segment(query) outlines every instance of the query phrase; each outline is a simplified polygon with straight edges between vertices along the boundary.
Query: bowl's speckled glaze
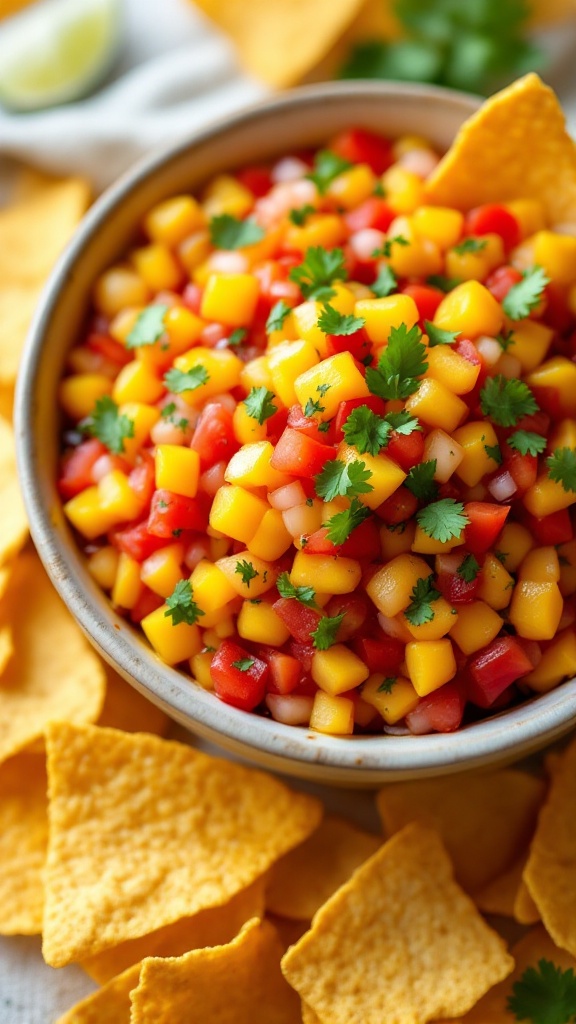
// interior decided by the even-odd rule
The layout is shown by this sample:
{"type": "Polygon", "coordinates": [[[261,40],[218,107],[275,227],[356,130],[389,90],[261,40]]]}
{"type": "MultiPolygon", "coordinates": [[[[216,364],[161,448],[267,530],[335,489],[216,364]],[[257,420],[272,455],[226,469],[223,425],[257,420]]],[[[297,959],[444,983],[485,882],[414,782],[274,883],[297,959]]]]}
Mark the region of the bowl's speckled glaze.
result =
{"type": "Polygon", "coordinates": [[[64,517],[55,484],[59,444],[58,384],[67,352],[75,340],[87,308],[94,279],[127,248],[144,213],[162,198],[183,191],[192,191],[215,174],[251,161],[265,159],[303,146],[319,144],[335,132],[355,123],[394,136],[407,133],[424,135],[441,149],[447,148],[461,123],[479,106],[475,98],[437,88],[385,83],[333,83],[292,91],[196,133],[193,129],[170,149],[154,154],[118,181],[94,204],[55,270],[45,290],[30,333],[17,389],[16,431],[20,476],[34,540],[53,582],[88,637],[106,659],[137,688],[183,725],[234,753],[272,769],[321,782],[358,786],[497,765],[517,759],[562,736],[576,723],[576,680],[569,681],[551,692],[452,734],[421,736],[330,737],[242,712],[226,705],[156,658],[142,635],[114,611],[89,574],[64,517]]]}

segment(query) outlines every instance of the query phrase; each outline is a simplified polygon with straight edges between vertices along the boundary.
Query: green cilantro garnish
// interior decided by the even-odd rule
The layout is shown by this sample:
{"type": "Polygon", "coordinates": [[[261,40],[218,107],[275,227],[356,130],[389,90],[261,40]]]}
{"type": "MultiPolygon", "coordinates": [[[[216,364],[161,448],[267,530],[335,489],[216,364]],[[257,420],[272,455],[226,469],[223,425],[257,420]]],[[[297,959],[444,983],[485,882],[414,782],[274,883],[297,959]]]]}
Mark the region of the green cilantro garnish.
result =
{"type": "Polygon", "coordinates": [[[377,368],[368,367],[366,371],[366,382],[371,393],[385,399],[407,398],[419,388],[418,377],[425,373],[428,367],[425,357],[426,349],[421,340],[421,332],[416,325],[409,329],[404,323],[391,329],[387,346],[382,351],[379,358],[377,368]]]}
{"type": "Polygon", "coordinates": [[[532,1024],[571,1024],[576,1018],[576,977],[572,968],[564,970],[545,959],[540,959],[537,967],[527,967],[520,979],[512,985],[512,994],[508,1000],[506,1010],[515,1017],[516,1021],[528,1021],[532,1024]]]}
{"type": "Polygon", "coordinates": [[[170,419],[177,408],[175,402],[170,402],[163,407],[161,411],[161,418],[166,419],[170,419]]]}
{"type": "Polygon", "coordinates": [[[367,482],[371,476],[370,471],[365,468],[365,463],[357,460],[345,463],[337,458],[326,462],[322,471],[314,477],[316,492],[320,497],[327,501],[331,501],[338,496],[347,496],[352,497],[362,493],[368,493],[373,490],[373,486],[367,482]]]}
{"type": "Polygon", "coordinates": [[[169,309],[168,305],[160,304],[154,304],[145,308],[138,316],[126,339],[126,347],[130,349],[152,345],[162,337],[165,332],[164,318],[169,309]]]}
{"type": "Polygon", "coordinates": [[[424,325],[427,336],[428,335],[430,347],[447,344],[449,345],[454,344],[461,332],[451,332],[438,327],[428,320],[424,320],[424,325]]]}
{"type": "Polygon", "coordinates": [[[317,429],[322,433],[327,433],[330,428],[331,422],[332,421],[328,420],[318,424],[318,425],[317,429]]]}
{"type": "Polygon", "coordinates": [[[494,446],[484,444],[484,449],[489,459],[493,460],[497,465],[501,465],[503,461],[500,445],[498,444],[492,445],[494,446]]]}
{"type": "Polygon", "coordinates": [[[364,405],[358,407],[351,412],[343,426],[344,437],[347,443],[354,446],[360,454],[368,453],[374,456],[378,455],[380,449],[388,444],[392,428],[385,418],[371,411],[368,406],[364,405]]]}
{"type": "Polygon", "coordinates": [[[412,626],[419,626],[431,621],[434,617],[434,611],[431,606],[434,601],[438,600],[441,596],[440,592],[434,587],[434,577],[431,573],[427,578],[418,580],[412,591],[411,597],[412,599],[405,612],[406,617],[412,626]]]}
{"type": "Polygon", "coordinates": [[[349,508],[334,514],[325,524],[327,531],[327,537],[334,545],[340,545],[344,543],[356,527],[360,525],[371,514],[371,510],[360,502],[358,498],[353,497],[349,508]]]}
{"type": "Polygon", "coordinates": [[[467,554],[457,569],[457,575],[465,582],[470,583],[474,581],[480,570],[480,566],[473,554],[467,554]]]}
{"type": "Polygon", "coordinates": [[[374,184],[373,195],[381,198],[385,198],[387,194],[382,182],[381,179],[377,179],[375,186],[374,184]]]}
{"type": "Polygon", "coordinates": [[[164,383],[167,389],[173,393],[182,393],[188,391],[192,391],[207,383],[210,378],[204,366],[198,365],[185,372],[175,368],[170,369],[165,375],[164,379],[164,383]]]}
{"type": "Polygon", "coordinates": [[[576,452],[573,448],[563,447],[555,450],[552,455],[545,460],[549,470],[549,476],[554,481],[560,483],[565,491],[569,491],[576,492],[576,452]]]}
{"type": "Polygon", "coordinates": [[[303,411],[305,416],[309,418],[313,417],[315,415],[325,411],[325,407],[317,400],[316,401],[310,398],[307,401],[303,411]]]}
{"type": "Polygon", "coordinates": [[[327,383],[325,383],[317,386],[316,390],[323,396],[329,391],[332,385],[327,383]]]}
{"type": "Polygon", "coordinates": [[[521,455],[527,455],[536,456],[544,451],[547,443],[546,438],[539,434],[534,432],[522,430],[517,430],[507,440],[508,445],[512,448],[520,452],[521,455]]]}
{"type": "Polygon", "coordinates": [[[329,150],[321,150],[315,156],[313,170],[305,176],[315,183],[319,193],[324,195],[332,181],[342,173],[350,168],[353,165],[348,160],[329,150]]]}
{"type": "Polygon", "coordinates": [[[228,347],[234,347],[239,346],[246,338],[248,333],[246,328],[235,328],[230,334],[228,338],[228,347]]]}
{"type": "Polygon", "coordinates": [[[437,459],[422,462],[412,467],[411,468],[403,484],[420,500],[426,502],[432,501],[437,497],[438,491],[438,484],[434,478],[437,466],[437,459]]]}
{"type": "Polygon", "coordinates": [[[134,437],[134,421],[125,415],[119,413],[119,407],[110,396],[106,395],[96,400],[92,415],[84,419],[81,424],[82,429],[99,440],[114,454],[120,454],[125,451],[124,440],[134,437]]]}
{"type": "Polygon", "coordinates": [[[340,313],[333,307],[329,303],[325,303],[317,322],[321,330],[326,334],[338,336],[347,336],[352,334],[361,329],[365,324],[365,319],[351,314],[345,315],[340,313]]]}
{"type": "Polygon", "coordinates": [[[247,672],[252,668],[255,663],[255,659],[249,658],[243,658],[235,661],[231,663],[231,667],[235,668],[242,672],[247,672]]]}
{"type": "Polygon", "coordinates": [[[450,278],[444,275],[431,275],[426,279],[426,283],[435,288],[446,293],[450,292],[461,283],[461,280],[456,278],[450,278]]]}
{"type": "Polygon", "coordinates": [[[252,220],[241,220],[229,214],[225,213],[212,218],[209,224],[210,238],[212,245],[217,249],[229,251],[234,250],[257,243],[265,236],[265,230],[252,220]]]}
{"type": "Polygon", "coordinates": [[[295,586],[290,580],[288,572],[282,572],[278,577],[276,585],[280,596],[284,598],[291,598],[295,599],[307,607],[316,609],[315,594],[314,589],[310,586],[295,586]]]}
{"type": "Polygon", "coordinates": [[[383,263],[379,269],[378,275],[375,281],[369,286],[376,297],[386,297],[397,290],[398,284],[396,275],[389,265],[383,263]]]}
{"type": "Polygon", "coordinates": [[[277,331],[282,329],[285,320],[291,311],[292,308],[282,300],[279,300],[272,308],[266,322],[265,329],[267,334],[277,331]]]}
{"type": "Polygon", "coordinates": [[[256,420],[261,425],[278,411],[277,407],[274,403],[275,396],[273,392],[269,391],[265,386],[260,387],[253,387],[248,395],[244,400],[244,404],[249,415],[256,420]]]}
{"type": "Polygon", "coordinates": [[[480,393],[480,404],[483,414],[489,417],[497,424],[503,427],[512,427],[524,416],[532,414],[538,410],[538,405],[528,385],[516,378],[508,379],[501,375],[494,377],[489,377],[480,393]]]}
{"type": "Polygon", "coordinates": [[[390,695],[397,681],[397,677],[386,677],[377,688],[377,692],[382,692],[390,695]]]}
{"type": "Polygon", "coordinates": [[[423,431],[417,418],[412,416],[408,411],[404,410],[399,412],[391,413],[386,414],[385,418],[392,428],[397,434],[407,436],[416,430],[423,431]]]}
{"type": "Polygon", "coordinates": [[[382,246],[374,250],[371,254],[373,258],[390,258],[392,252],[392,248],[394,244],[406,247],[411,243],[402,234],[389,239],[385,240],[382,246]]]}
{"type": "Polygon", "coordinates": [[[239,574],[241,577],[242,583],[249,588],[251,581],[259,576],[259,572],[254,567],[252,563],[244,559],[238,561],[234,570],[235,574],[239,574]]]}
{"type": "Polygon", "coordinates": [[[503,329],[501,333],[496,336],[496,339],[504,352],[507,352],[511,345],[514,344],[515,340],[514,332],[510,330],[503,329]]]}
{"type": "Polygon", "coordinates": [[[453,247],[453,251],[458,254],[475,253],[482,251],[487,246],[487,240],[472,237],[468,237],[453,247]]]}
{"type": "Polygon", "coordinates": [[[464,504],[451,498],[444,498],[426,505],[416,513],[417,522],[423,531],[430,537],[443,543],[459,536],[469,521],[468,517],[464,514],[464,504]]]}
{"type": "Polygon", "coordinates": [[[335,643],[338,630],[344,618],[344,613],[334,616],[325,616],[320,619],[317,629],[311,633],[314,647],[318,650],[327,650],[335,643]]]}
{"type": "Polygon", "coordinates": [[[189,580],[180,580],[176,585],[172,593],[166,600],[167,608],[165,612],[165,617],[171,617],[173,626],[183,623],[193,626],[204,613],[198,606],[193,598],[193,593],[191,584],[189,580]]]}
{"type": "Polygon", "coordinates": [[[316,212],[315,207],[310,204],[306,204],[301,207],[290,210],[288,214],[289,220],[296,226],[303,226],[310,215],[316,212]]]}
{"type": "Polygon", "coordinates": [[[305,299],[325,301],[333,297],[334,291],[330,286],[336,281],[344,281],[347,276],[343,251],[339,248],[327,250],[320,246],[308,248],[303,262],[289,271],[289,278],[298,285],[305,299]]]}
{"type": "Polygon", "coordinates": [[[523,279],[510,288],[502,303],[503,310],[510,319],[516,321],[527,317],[532,309],[536,307],[540,301],[544,289],[550,280],[543,269],[537,265],[523,272],[523,279]]]}

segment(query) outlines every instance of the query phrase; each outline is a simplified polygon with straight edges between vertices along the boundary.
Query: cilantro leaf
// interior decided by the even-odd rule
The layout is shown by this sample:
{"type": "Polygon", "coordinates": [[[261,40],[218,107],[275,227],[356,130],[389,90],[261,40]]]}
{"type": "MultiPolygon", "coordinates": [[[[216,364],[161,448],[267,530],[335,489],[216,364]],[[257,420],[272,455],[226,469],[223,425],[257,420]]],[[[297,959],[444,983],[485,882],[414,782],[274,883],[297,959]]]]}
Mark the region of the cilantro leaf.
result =
{"type": "Polygon", "coordinates": [[[344,618],[344,613],[334,616],[325,616],[320,619],[317,629],[311,633],[314,647],[318,650],[327,650],[335,643],[338,630],[344,618]]]}
{"type": "Polygon", "coordinates": [[[571,491],[576,493],[576,451],[568,447],[563,447],[555,450],[552,455],[545,460],[549,470],[549,477],[556,482],[560,483],[566,492],[571,491]]]}
{"type": "Polygon", "coordinates": [[[422,462],[412,467],[409,472],[403,484],[420,500],[427,502],[432,501],[437,497],[438,491],[438,484],[434,478],[437,466],[437,459],[422,462]]]}
{"type": "Polygon", "coordinates": [[[274,403],[275,396],[273,392],[269,391],[265,386],[260,387],[253,387],[248,395],[244,400],[244,404],[249,415],[256,420],[261,425],[278,411],[277,407],[274,403]]]}
{"type": "Polygon", "coordinates": [[[82,430],[97,438],[114,454],[121,454],[125,449],[124,443],[125,439],[134,437],[134,421],[125,415],[119,413],[119,407],[110,396],[106,395],[96,400],[92,415],[84,419],[81,424],[82,430]]]}
{"type": "Polygon", "coordinates": [[[298,285],[305,299],[309,300],[314,299],[322,301],[329,299],[335,294],[330,286],[337,280],[346,280],[347,275],[343,250],[336,248],[328,251],[321,246],[308,248],[303,262],[297,266],[290,269],[289,278],[298,285]]]}
{"type": "Polygon", "coordinates": [[[408,246],[410,243],[408,239],[401,235],[397,235],[391,239],[387,239],[379,249],[375,249],[372,253],[372,258],[390,258],[392,252],[392,248],[394,244],[402,246],[408,246]]]}
{"type": "Polygon", "coordinates": [[[399,412],[386,414],[385,418],[392,428],[397,434],[406,436],[417,430],[421,431],[422,429],[417,418],[412,416],[408,411],[404,410],[399,412]]]}
{"type": "Polygon", "coordinates": [[[473,237],[467,237],[461,242],[454,246],[452,250],[458,254],[475,253],[482,251],[487,246],[487,240],[473,237]]]}
{"type": "Polygon", "coordinates": [[[282,300],[278,300],[272,308],[266,322],[265,329],[267,334],[277,331],[282,329],[285,320],[291,311],[291,307],[282,300]]]}
{"type": "Polygon", "coordinates": [[[344,437],[347,443],[354,446],[360,454],[369,453],[373,456],[377,455],[382,447],[387,446],[392,428],[391,424],[387,422],[385,418],[373,413],[366,404],[358,407],[351,412],[343,426],[344,437]]]}
{"type": "Polygon", "coordinates": [[[229,214],[225,213],[213,217],[209,224],[210,239],[213,246],[217,249],[228,251],[237,249],[257,243],[265,236],[265,230],[252,220],[241,220],[229,214]]]}
{"type": "Polygon", "coordinates": [[[502,303],[502,307],[507,316],[512,320],[520,320],[528,316],[531,310],[537,306],[544,290],[550,280],[543,269],[537,265],[523,272],[523,279],[510,288],[502,303]]]}
{"type": "Polygon", "coordinates": [[[327,528],[327,537],[334,545],[340,545],[344,543],[356,527],[360,525],[371,514],[371,510],[360,502],[358,498],[354,497],[351,502],[350,507],[334,514],[325,524],[327,528]]]}
{"type": "Polygon", "coordinates": [[[176,585],[171,595],[166,598],[166,602],[167,608],[165,612],[165,617],[171,617],[174,626],[184,622],[189,625],[193,625],[197,622],[199,618],[205,614],[198,606],[193,598],[193,593],[191,584],[189,580],[180,580],[176,585]]]}
{"type": "Polygon", "coordinates": [[[321,150],[315,156],[313,170],[306,175],[307,178],[315,183],[319,193],[324,195],[332,181],[342,173],[350,168],[352,165],[349,161],[330,150],[321,150]]]}
{"type": "Polygon", "coordinates": [[[245,559],[243,559],[238,561],[234,570],[235,574],[240,574],[243,584],[249,588],[251,581],[259,576],[259,572],[254,568],[253,564],[245,559]]]}
{"type": "Polygon", "coordinates": [[[377,689],[377,692],[382,692],[390,695],[397,681],[397,677],[385,677],[377,689]]]}
{"type": "Polygon", "coordinates": [[[494,423],[504,427],[512,427],[523,417],[537,411],[539,407],[528,385],[516,378],[508,379],[501,375],[489,377],[480,393],[480,405],[484,415],[490,417],[494,423]]]}
{"type": "Polygon", "coordinates": [[[311,419],[314,415],[325,411],[325,406],[322,406],[319,400],[314,400],[309,397],[303,410],[305,416],[311,419]]]}
{"type": "Polygon", "coordinates": [[[296,226],[303,226],[310,214],[316,213],[315,207],[310,204],[306,204],[301,207],[291,209],[288,214],[289,220],[296,226]]]}
{"type": "Polygon", "coordinates": [[[434,587],[434,575],[430,574],[427,578],[418,580],[412,591],[411,595],[412,599],[405,611],[405,615],[409,622],[414,626],[422,625],[434,619],[434,611],[431,606],[434,601],[438,600],[441,596],[440,592],[434,587]]]}
{"type": "Polygon", "coordinates": [[[458,538],[469,521],[468,517],[464,513],[464,504],[451,498],[444,498],[427,505],[416,513],[416,520],[423,531],[429,536],[443,543],[454,538],[458,538]]]}
{"type": "Polygon", "coordinates": [[[435,288],[446,293],[450,292],[461,283],[461,280],[457,278],[450,278],[444,275],[431,275],[426,279],[426,283],[435,288]]]}
{"type": "Polygon", "coordinates": [[[185,372],[175,368],[170,369],[164,376],[164,383],[169,391],[176,394],[195,390],[209,381],[209,375],[204,366],[200,364],[185,372]]]}
{"type": "Polygon", "coordinates": [[[534,432],[522,430],[517,430],[507,440],[508,445],[519,452],[523,455],[530,454],[528,455],[536,456],[544,451],[547,443],[546,438],[539,434],[534,432]]]}
{"type": "Polygon", "coordinates": [[[255,663],[255,659],[251,658],[243,658],[235,661],[231,663],[231,667],[235,668],[242,672],[247,672],[252,668],[255,663]]]}
{"type": "Polygon", "coordinates": [[[451,332],[438,327],[428,320],[424,320],[424,327],[429,339],[429,345],[432,347],[445,344],[451,345],[456,341],[461,331],[451,332]]]}
{"type": "Polygon", "coordinates": [[[502,348],[503,352],[507,352],[511,345],[514,344],[515,340],[514,332],[511,330],[502,329],[504,330],[496,336],[496,339],[502,348]]]}
{"type": "Polygon", "coordinates": [[[473,554],[467,554],[457,569],[457,575],[465,582],[470,583],[474,581],[480,570],[480,566],[473,554]]]}
{"type": "Polygon", "coordinates": [[[161,410],[161,418],[166,419],[171,419],[172,415],[173,415],[177,408],[175,402],[170,402],[165,405],[161,410]]]}
{"type": "Polygon", "coordinates": [[[248,333],[246,328],[235,328],[230,334],[228,338],[228,347],[235,347],[241,344],[245,339],[248,333]]]}
{"type": "Polygon", "coordinates": [[[152,345],[162,337],[165,332],[164,318],[170,307],[164,304],[153,304],[146,307],[138,316],[126,339],[126,348],[131,349],[139,347],[152,345]]]}
{"type": "Polygon", "coordinates": [[[282,572],[278,577],[276,585],[280,596],[284,598],[294,598],[308,608],[316,609],[315,592],[311,586],[295,586],[290,580],[288,572],[282,572]]]}
{"type": "Polygon", "coordinates": [[[416,378],[424,374],[428,366],[424,358],[426,349],[421,340],[422,335],[416,324],[409,330],[404,323],[391,329],[387,346],[381,351],[377,368],[368,367],[366,371],[366,382],[371,393],[385,399],[407,398],[419,388],[419,382],[416,378]]]}
{"type": "Polygon", "coordinates": [[[337,336],[347,336],[352,334],[361,329],[365,324],[365,319],[351,314],[345,315],[340,313],[327,302],[323,307],[317,323],[320,328],[325,334],[329,334],[337,336]]]}
{"type": "Polygon", "coordinates": [[[512,994],[509,998],[506,1007],[509,1013],[513,1014],[517,1021],[529,1021],[533,1024],[571,1024],[576,1017],[576,977],[572,968],[564,971],[546,959],[540,959],[537,967],[528,967],[517,982],[512,985],[512,994]]]}
{"type": "Polygon", "coordinates": [[[372,474],[365,467],[365,463],[357,460],[346,463],[338,459],[326,461],[322,471],[314,477],[316,493],[327,501],[331,501],[337,496],[348,496],[352,497],[362,493],[368,493],[373,490],[373,486],[367,482],[372,474]]]}
{"type": "Polygon", "coordinates": [[[491,446],[492,445],[488,445],[484,444],[484,449],[489,459],[493,460],[497,465],[501,465],[503,461],[503,458],[499,443],[491,446]]]}
{"type": "Polygon", "coordinates": [[[386,297],[397,290],[398,284],[396,275],[389,265],[384,264],[380,266],[376,280],[369,286],[376,297],[386,297]]]}

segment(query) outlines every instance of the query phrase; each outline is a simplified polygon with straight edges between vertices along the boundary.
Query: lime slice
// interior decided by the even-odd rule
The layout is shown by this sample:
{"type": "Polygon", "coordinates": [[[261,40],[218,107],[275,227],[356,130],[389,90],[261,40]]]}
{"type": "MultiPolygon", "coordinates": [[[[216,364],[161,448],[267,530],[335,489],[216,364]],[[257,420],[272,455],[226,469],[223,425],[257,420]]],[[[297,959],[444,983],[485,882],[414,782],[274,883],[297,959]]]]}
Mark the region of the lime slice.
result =
{"type": "Polygon", "coordinates": [[[3,24],[0,36],[0,102],[15,111],[31,111],[77,99],[91,90],[108,71],[117,53],[121,34],[121,0],[46,0],[33,5],[3,24]]]}

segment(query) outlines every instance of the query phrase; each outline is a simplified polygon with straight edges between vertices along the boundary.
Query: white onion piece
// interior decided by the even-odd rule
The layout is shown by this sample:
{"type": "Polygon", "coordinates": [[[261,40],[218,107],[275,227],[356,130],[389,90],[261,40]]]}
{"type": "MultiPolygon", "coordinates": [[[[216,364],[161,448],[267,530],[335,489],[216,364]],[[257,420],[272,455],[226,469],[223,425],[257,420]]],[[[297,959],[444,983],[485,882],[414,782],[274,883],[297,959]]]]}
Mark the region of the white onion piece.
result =
{"type": "Polygon", "coordinates": [[[245,273],[249,268],[248,258],[242,253],[234,251],[219,250],[211,254],[207,262],[210,270],[222,273],[245,273]]]}
{"type": "Polygon", "coordinates": [[[98,483],[112,471],[120,468],[120,460],[112,454],[103,454],[94,462],[91,472],[91,477],[94,483],[98,483]]]}
{"type": "Polygon", "coordinates": [[[491,495],[498,501],[507,501],[516,493],[517,489],[516,483],[509,472],[505,470],[501,472],[488,483],[488,489],[491,495]]]}
{"type": "Polygon", "coordinates": [[[424,457],[426,461],[436,460],[436,468],[433,479],[441,483],[446,482],[464,458],[464,448],[442,429],[437,428],[431,431],[425,440],[424,457]]]}
{"type": "Polygon", "coordinates": [[[381,628],[385,634],[391,637],[406,641],[406,627],[400,622],[393,618],[388,617],[379,611],[377,618],[381,628]]]}
{"type": "Polygon", "coordinates": [[[184,564],[191,573],[199,563],[204,559],[210,560],[210,537],[201,537],[196,540],[192,541],[185,551],[184,558],[184,564]]]}
{"type": "Polygon", "coordinates": [[[464,556],[460,553],[453,553],[440,553],[436,555],[435,562],[435,569],[436,573],[441,573],[456,574],[457,570],[463,561],[464,556]]]}
{"type": "Polygon", "coordinates": [[[488,336],[481,336],[475,340],[475,345],[478,353],[483,359],[487,366],[492,367],[498,362],[502,355],[502,348],[500,344],[494,337],[488,336]]]}
{"type": "Polygon", "coordinates": [[[292,537],[296,539],[303,535],[312,533],[319,528],[321,521],[319,508],[314,505],[310,506],[305,503],[300,505],[292,507],[282,511],[282,516],[285,527],[292,537]]]}
{"type": "Polygon", "coordinates": [[[425,179],[430,175],[437,165],[439,161],[439,157],[431,150],[423,148],[414,148],[407,151],[400,156],[397,163],[405,169],[415,174],[420,178],[425,179]]]}
{"type": "Polygon", "coordinates": [[[167,444],[173,445],[188,446],[192,436],[192,430],[189,424],[184,431],[178,424],[180,420],[176,418],[176,422],[172,422],[172,417],[164,419],[160,419],[155,423],[150,432],[151,441],[154,445],[167,444]]]}
{"type": "Polygon", "coordinates": [[[295,481],[278,488],[268,494],[268,500],[271,506],[276,509],[281,511],[306,503],[306,494],[300,481],[295,481]]]}
{"type": "Polygon", "coordinates": [[[206,405],[215,404],[221,406],[226,409],[232,414],[233,414],[238,403],[236,401],[233,396],[227,393],[223,393],[221,394],[213,395],[207,400],[206,405]]]}
{"type": "Polygon", "coordinates": [[[266,706],[275,720],[288,725],[309,725],[314,700],[311,696],[295,695],[285,695],[267,694],[265,700],[266,706]]]}
{"type": "Polygon", "coordinates": [[[308,205],[316,206],[317,190],[315,184],[310,180],[302,178],[301,179],[277,184],[267,195],[257,200],[255,207],[255,219],[262,226],[269,227],[281,220],[293,209],[308,205]]]}
{"type": "Polygon", "coordinates": [[[287,156],[281,159],[272,167],[271,176],[272,180],[275,184],[285,182],[289,182],[303,178],[309,169],[305,162],[296,157],[287,156]]]}
{"type": "Polygon", "coordinates": [[[214,464],[201,474],[199,481],[199,489],[210,496],[214,497],[219,488],[224,485],[225,479],[226,461],[221,461],[214,464]]]}
{"type": "Polygon", "coordinates": [[[349,237],[349,244],[356,258],[363,261],[367,261],[374,258],[373,254],[376,249],[380,249],[383,245],[387,234],[374,228],[366,228],[356,232],[349,237]]]}
{"type": "Polygon", "coordinates": [[[522,372],[522,365],[517,357],[508,353],[503,353],[497,364],[495,366],[495,372],[500,375],[504,376],[507,379],[515,379],[520,377],[522,372]]]}

